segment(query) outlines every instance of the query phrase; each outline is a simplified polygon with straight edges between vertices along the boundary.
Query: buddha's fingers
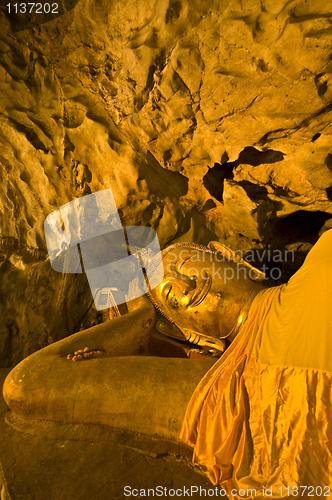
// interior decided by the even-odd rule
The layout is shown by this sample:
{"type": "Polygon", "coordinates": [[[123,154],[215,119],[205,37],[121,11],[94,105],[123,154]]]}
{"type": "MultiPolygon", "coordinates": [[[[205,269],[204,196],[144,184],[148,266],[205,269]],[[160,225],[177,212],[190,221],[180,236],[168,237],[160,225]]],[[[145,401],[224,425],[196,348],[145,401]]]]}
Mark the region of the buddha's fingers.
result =
{"type": "Polygon", "coordinates": [[[147,352],[149,338],[151,330],[154,328],[156,314],[152,305],[148,307],[134,310],[130,313],[74,334],[43,349],[41,352],[48,354],[66,355],[73,352],[84,349],[87,346],[95,347],[105,352],[109,356],[120,356],[141,354],[147,352]]]}

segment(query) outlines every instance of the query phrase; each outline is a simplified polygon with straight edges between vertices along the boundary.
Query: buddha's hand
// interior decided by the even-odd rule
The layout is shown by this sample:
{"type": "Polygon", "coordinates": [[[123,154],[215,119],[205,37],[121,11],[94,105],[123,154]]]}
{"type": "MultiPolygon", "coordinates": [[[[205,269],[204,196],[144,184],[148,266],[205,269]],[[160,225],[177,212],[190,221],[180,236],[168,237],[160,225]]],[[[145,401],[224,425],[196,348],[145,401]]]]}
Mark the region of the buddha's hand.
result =
{"type": "Polygon", "coordinates": [[[69,361],[73,361],[74,362],[79,361],[85,359],[89,359],[93,358],[98,357],[104,354],[105,352],[104,350],[96,348],[91,349],[87,347],[83,348],[85,349],[74,351],[76,352],[68,353],[66,356],[69,361]]]}

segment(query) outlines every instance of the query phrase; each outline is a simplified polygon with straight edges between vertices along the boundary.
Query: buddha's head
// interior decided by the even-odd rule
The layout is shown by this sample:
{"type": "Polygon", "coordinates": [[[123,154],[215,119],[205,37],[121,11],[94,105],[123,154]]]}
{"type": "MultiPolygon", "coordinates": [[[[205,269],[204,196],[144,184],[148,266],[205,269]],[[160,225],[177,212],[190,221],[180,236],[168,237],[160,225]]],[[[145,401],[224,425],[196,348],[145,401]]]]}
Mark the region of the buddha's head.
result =
{"type": "Polygon", "coordinates": [[[265,287],[256,281],[264,279],[264,274],[236,256],[234,252],[227,247],[216,242],[211,242],[208,247],[193,244],[181,243],[169,246],[162,253],[164,272],[164,277],[161,283],[149,293],[150,298],[162,316],[182,332],[193,332],[218,339],[229,337],[242,322],[241,313],[248,300],[252,298],[265,287]]]}

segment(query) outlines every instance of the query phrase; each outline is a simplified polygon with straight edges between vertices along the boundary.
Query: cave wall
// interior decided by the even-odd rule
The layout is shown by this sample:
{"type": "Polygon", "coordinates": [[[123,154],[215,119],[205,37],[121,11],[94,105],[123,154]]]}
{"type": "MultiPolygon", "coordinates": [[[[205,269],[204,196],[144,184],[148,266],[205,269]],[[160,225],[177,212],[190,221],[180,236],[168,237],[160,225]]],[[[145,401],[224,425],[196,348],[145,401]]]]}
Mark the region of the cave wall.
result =
{"type": "MultiPolygon", "coordinates": [[[[43,226],[45,216],[68,201],[102,189],[111,188],[124,225],[150,225],[157,230],[162,248],[176,239],[206,243],[213,238],[245,252],[251,249],[294,249],[299,260],[283,269],[283,279],[292,272],[321,233],[332,226],[332,27],[332,5],[324,0],[307,1],[259,0],[127,0],[80,0],[72,10],[52,21],[17,32],[2,5],[1,10],[0,53],[0,366],[11,366],[32,352],[76,331],[91,300],[91,295],[85,276],[59,274],[52,270],[47,255],[43,226]]],[[[92,309],[82,322],[85,327],[97,320],[92,309]]]]}

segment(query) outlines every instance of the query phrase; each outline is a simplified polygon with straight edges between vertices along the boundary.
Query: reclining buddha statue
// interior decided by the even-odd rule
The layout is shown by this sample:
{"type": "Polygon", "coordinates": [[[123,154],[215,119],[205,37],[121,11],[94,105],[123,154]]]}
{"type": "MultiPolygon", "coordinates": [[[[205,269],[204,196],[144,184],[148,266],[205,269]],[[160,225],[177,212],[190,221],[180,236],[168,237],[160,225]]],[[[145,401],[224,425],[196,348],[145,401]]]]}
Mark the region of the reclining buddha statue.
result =
{"type": "Polygon", "coordinates": [[[203,468],[212,483],[221,485],[232,498],[239,498],[233,492],[249,488],[255,490],[255,498],[264,498],[264,488],[271,488],[273,498],[293,498],[291,488],[310,487],[330,488],[332,480],[332,302],[332,231],[326,231],[310,251],[303,265],[286,284],[270,288],[264,286],[262,273],[249,265],[224,245],[213,242],[207,247],[193,244],[174,244],[162,251],[164,271],[163,281],[146,295],[128,302],[128,313],[113,320],[77,333],[38,351],[22,361],[6,376],[3,391],[6,402],[16,417],[27,420],[44,420],[68,423],[99,424],[186,443],[194,449],[193,460],[203,468]],[[203,359],[172,358],[140,355],[149,337],[156,330],[180,342],[190,342],[212,355],[203,359]]]}

